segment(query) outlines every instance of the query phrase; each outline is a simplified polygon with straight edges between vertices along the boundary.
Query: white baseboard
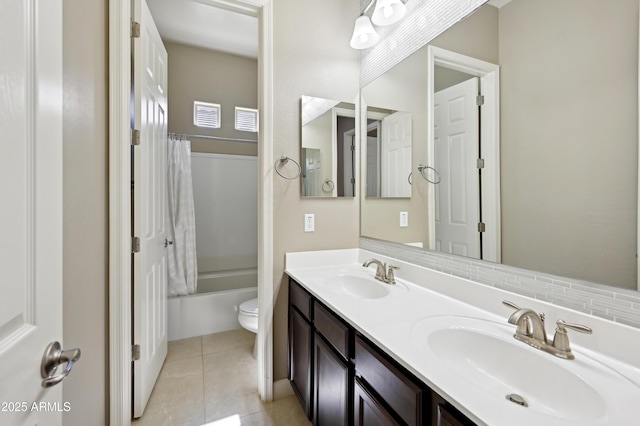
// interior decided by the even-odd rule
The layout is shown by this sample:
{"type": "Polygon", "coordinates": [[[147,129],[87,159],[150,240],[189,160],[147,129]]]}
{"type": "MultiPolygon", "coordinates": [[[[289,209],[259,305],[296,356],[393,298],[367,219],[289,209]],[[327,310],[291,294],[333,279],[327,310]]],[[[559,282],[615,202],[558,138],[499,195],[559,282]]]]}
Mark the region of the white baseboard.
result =
{"type": "Polygon", "coordinates": [[[273,392],[274,400],[280,399],[288,396],[293,395],[293,390],[288,379],[281,379],[273,383],[273,392]]]}

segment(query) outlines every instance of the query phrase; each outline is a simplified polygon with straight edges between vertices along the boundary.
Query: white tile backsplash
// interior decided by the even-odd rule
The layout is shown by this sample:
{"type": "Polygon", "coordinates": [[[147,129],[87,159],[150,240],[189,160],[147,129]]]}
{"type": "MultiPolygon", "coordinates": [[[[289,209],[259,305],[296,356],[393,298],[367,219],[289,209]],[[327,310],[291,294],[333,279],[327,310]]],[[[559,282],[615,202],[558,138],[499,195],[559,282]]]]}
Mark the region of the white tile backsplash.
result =
{"type": "Polygon", "coordinates": [[[454,276],[464,278],[479,283],[550,303],[637,328],[640,328],[640,294],[634,291],[616,288],[588,282],[502,265],[468,259],[442,253],[431,252],[402,244],[371,239],[362,237],[360,241],[360,248],[432,269],[454,276]]]}

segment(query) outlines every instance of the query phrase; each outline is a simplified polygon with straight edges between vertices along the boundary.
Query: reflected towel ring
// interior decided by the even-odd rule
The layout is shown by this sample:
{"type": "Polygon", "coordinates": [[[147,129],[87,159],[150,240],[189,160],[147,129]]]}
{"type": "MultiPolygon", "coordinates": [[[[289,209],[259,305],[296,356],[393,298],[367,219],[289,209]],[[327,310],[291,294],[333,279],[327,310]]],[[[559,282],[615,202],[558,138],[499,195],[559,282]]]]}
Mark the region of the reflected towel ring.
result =
{"type": "Polygon", "coordinates": [[[426,180],[430,183],[434,184],[438,184],[442,181],[441,180],[440,176],[436,169],[430,166],[426,166],[422,164],[418,166],[418,169],[425,180],[426,180]],[[434,181],[430,179],[425,175],[425,170],[428,169],[432,170],[438,180],[434,181]]]}
{"type": "Polygon", "coordinates": [[[277,174],[284,178],[288,180],[292,180],[298,178],[301,174],[301,168],[300,164],[293,159],[285,156],[283,156],[279,158],[281,159],[276,160],[274,164],[274,168],[277,174]],[[295,176],[291,177],[283,175],[278,169],[278,163],[280,163],[283,167],[289,160],[291,160],[298,168],[298,172],[295,176]]]}
{"type": "Polygon", "coordinates": [[[408,182],[411,186],[412,184],[412,172],[410,172],[408,176],[408,182]]]}
{"type": "Polygon", "coordinates": [[[335,186],[334,182],[330,179],[326,179],[322,185],[322,191],[326,193],[328,193],[332,192],[335,186]],[[328,188],[328,190],[325,190],[325,184],[328,188]]]}

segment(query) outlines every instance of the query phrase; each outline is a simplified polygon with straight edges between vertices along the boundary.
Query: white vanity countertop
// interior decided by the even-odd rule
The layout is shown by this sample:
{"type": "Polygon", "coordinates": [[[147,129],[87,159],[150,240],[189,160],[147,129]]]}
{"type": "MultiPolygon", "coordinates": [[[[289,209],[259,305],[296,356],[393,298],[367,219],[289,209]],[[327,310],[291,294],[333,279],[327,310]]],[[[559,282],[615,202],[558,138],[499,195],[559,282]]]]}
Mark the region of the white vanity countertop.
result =
{"type": "MultiPolygon", "coordinates": [[[[581,363],[580,357],[593,356],[626,378],[627,385],[640,389],[640,330],[511,293],[363,250],[359,249],[347,249],[310,252],[286,253],[286,273],[419,378],[435,391],[448,400],[476,423],[494,426],[503,425],[593,425],[634,424],[640,417],[640,400],[626,400],[607,401],[607,412],[591,416],[581,409],[582,418],[570,419],[560,413],[522,407],[506,400],[506,395],[498,400],[489,392],[480,392],[461,377],[425,356],[415,338],[415,326],[422,318],[438,316],[456,316],[477,318],[516,328],[506,322],[513,310],[501,304],[503,300],[509,300],[524,308],[530,308],[546,314],[547,334],[552,339],[556,319],[562,318],[568,322],[583,324],[593,329],[592,336],[569,332],[572,347],[576,356],[575,361],[563,360],[546,353],[552,363],[581,363]],[[351,297],[320,284],[322,275],[336,270],[375,273],[375,265],[363,269],[362,262],[371,258],[399,266],[395,274],[399,284],[392,286],[390,296],[370,299],[351,297]]],[[[520,342],[525,350],[540,352],[520,342]]],[[[597,389],[603,394],[611,393],[611,389],[597,389]]],[[[567,404],[571,404],[571,396],[567,396],[567,404]]],[[[526,397],[526,390],[519,390],[522,394],[526,397]]],[[[539,371],[542,377],[546,371],[539,371]]]]}

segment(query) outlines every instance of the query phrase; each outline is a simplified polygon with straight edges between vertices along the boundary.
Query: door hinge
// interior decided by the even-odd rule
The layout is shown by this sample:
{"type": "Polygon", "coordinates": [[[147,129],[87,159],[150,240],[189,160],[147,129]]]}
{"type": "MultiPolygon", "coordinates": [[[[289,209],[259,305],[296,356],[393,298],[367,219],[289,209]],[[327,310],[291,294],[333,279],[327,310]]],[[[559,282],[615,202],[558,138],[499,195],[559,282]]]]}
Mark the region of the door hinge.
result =
{"type": "Polygon", "coordinates": [[[484,95],[477,95],[476,100],[477,107],[478,106],[482,106],[484,103],[484,95]]]}
{"type": "Polygon", "coordinates": [[[132,129],[131,132],[131,145],[138,146],[140,145],[140,131],[136,129],[132,129]]]}
{"type": "Polygon", "coordinates": [[[136,22],[137,21],[132,21],[131,26],[131,38],[139,38],[141,34],[141,28],[140,23],[136,22]]]}
{"type": "Polygon", "coordinates": [[[136,237],[132,237],[132,253],[136,253],[140,252],[140,238],[136,237]]]}
{"type": "Polygon", "coordinates": [[[140,345],[136,344],[134,345],[132,345],[132,360],[135,361],[139,360],[140,358],[140,345]]]}
{"type": "Polygon", "coordinates": [[[355,182],[355,178],[353,176],[350,180],[351,185],[352,184],[353,184],[357,183],[355,182]]]}
{"type": "Polygon", "coordinates": [[[477,168],[479,169],[483,169],[485,167],[485,163],[484,159],[477,159],[477,168]]]}
{"type": "Polygon", "coordinates": [[[485,232],[485,223],[481,222],[479,222],[478,225],[478,232],[482,233],[485,232]]]}

